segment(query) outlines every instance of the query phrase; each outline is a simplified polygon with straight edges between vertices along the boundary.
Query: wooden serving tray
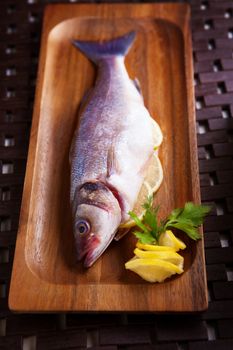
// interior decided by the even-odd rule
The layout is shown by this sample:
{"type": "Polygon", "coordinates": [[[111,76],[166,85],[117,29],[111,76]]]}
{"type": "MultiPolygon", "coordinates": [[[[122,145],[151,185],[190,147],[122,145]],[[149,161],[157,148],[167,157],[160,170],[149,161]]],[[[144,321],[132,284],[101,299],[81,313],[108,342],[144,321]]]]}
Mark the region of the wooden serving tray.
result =
{"type": "Polygon", "coordinates": [[[141,84],[146,106],[161,126],[165,138],[159,152],[164,171],[164,180],[155,200],[161,207],[160,216],[167,215],[173,208],[183,206],[186,201],[200,202],[193,91],[191,39],[189,25],[189,7],[184,4],[82,4],[80,5],[56,5],[48,6],[45,13],[37,89],[19,228],[10,290],[9,305],[12,310],[21,311],[152,311],[160,312],[177,311],[199,311],[207,308],[207,299],[203,241],[196,243],[186,238],[187,248],[185,252],[185,273],[160,284],[150,284],[124,268],[124,263],[132,257],[135,244],[135,237],[131,233],[118,242],[113,242],[104,254],[92,268],[84,270],[81,265],[76,263],[71,221],[71,213],[69,201],[69,164],[68,157],[71,140],[78,119],[77,111],[81,100],[87,89],[93,85],[95,78],[95,68],[80,52],[71,45],[71,39],[93,40],[108,39],[133,30],[137,31],[136,41],[126,59],[127,70],[132,78],[137,77],[141,84]]]}

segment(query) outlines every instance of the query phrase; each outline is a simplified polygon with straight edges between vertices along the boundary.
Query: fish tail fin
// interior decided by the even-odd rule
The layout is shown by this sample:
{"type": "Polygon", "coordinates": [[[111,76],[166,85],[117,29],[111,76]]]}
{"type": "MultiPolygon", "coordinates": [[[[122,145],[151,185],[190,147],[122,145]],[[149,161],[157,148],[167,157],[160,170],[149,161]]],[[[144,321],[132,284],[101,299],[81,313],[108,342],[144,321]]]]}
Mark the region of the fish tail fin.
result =
{"type": "Polygon", "coordinates": [[[96,63],[110,56],[126,56],[133,42],[136,35],[135,31],[131,31],[123,36],[107,41],[98,42],[92,41],[82,41],[76,40],[72,41],[73,45],[81,51],[91,60],[96,63]]]}

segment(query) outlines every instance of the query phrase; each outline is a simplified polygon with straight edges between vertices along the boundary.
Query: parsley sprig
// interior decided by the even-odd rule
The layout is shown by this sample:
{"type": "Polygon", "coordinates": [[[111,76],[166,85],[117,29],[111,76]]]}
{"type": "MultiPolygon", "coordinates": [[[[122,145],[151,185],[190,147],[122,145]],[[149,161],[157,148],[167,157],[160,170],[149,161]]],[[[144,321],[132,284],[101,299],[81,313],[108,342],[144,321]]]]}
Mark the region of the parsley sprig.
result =
{"type": "Polygon", "coordinates": [[[133,232],[140,242],[144,244],[154,244],[158,243],[160,235],[164,232],[169,229],[175,228],[180,230],[186,233],[191,239],[196,240],[200,239],[202,237],[198,231],[198,227],[204,222],[204,217],[208,214],[211,209],[211,207],[203,205],[198,205],[191,202],[187,202],[183,208],[178,208],[174,209],[168,217],[163,220],[159,222],[157,216],[159,210],[159,206],[153,209],[153,196],[149,196],[146,202],[143,206],[145,212],[141,220],[134,212],[130,211],[129,214],[136,224],[141,231],[137,230],[133,232]]]}

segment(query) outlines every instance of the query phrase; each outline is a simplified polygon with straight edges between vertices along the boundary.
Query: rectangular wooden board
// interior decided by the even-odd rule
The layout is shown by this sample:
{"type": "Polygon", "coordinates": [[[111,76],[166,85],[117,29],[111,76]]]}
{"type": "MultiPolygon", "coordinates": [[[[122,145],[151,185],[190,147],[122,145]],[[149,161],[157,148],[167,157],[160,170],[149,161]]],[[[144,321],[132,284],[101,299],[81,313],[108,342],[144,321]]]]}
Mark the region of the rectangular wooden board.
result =
{"type": "Polygon", "coordinates": [[[78,117],[77,110],[83,95],[94,84],[96,70],[90,61],[70,44],[73,39],[90,40],[110,39],[132,30],[137,32],[136,40],[126,59],[126,66],[131,78],[137,77],[141,84],[146,106],[162,128],[164,140],[159,152],[164,170],[164,180],[155,198],[161,207],[160,215],[165,216],[175,207],[183,206],[186,201],[200,202],[193,90],[192,50],[189,23],[189,7],[184,4],[82,4],[78,5],[51,5],[46,8],[43,30],[36,96],[18,235],[10,290],[9,303],[11,309],[18,311],[149,311],[155,312],[188,311],[200,311],[207,307],[206,281],[203,240],[196,243],[186,239],[187,248],[184,253],[185,263],[185,273],[160,284],[150,284],[124,268],[124,263],[132,257],[136,239],[131,233],[118,242],[113,242],[94,266],[86,271],[81,265],[76,263],[69,200],[70,173],[68,156],[71,141],[78,117]]]}

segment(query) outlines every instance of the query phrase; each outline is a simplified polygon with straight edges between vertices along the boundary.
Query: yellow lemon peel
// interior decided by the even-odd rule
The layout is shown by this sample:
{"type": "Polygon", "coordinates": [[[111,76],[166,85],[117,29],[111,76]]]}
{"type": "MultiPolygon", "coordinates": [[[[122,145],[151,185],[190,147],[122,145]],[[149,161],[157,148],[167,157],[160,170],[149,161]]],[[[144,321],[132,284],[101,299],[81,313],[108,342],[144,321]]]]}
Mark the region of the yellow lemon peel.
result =
{"type": "Polygon", "coordinates": [[[175,248],[166,246],[155,245],[149,244],[143,244],[138,241],[136,244],[136,247],[140,249],[142,249],[148,251],[174,251],[175,253],[175,248]]]}
{"type": "Polygon", "coordinates": [[[125,268],[130,270],[134,272],[140,276],[140,277],[149,282],[161,282],[175,274],[181,274],[184,270],[184,258],[176,252],[180,249],[185,249],[186,245],[172,233],[173,232],[169,230],[161,234],[160,238],[163,237],[159,242],[163,242],[163,245],[147,244],[143,244],[138,241],[136,244],[136,247],[134,251],[135,256],[125,264],[125,268]]]}
{"type": "Polygon", "coordinates": [[[167,230],[167,231],[161,234],[159,238],[159,245],[164,246],[171,247],[175,249],[177,251],[181,249],[182,250],[186,248],[186,246],[184,242],[175,236],[171,230],[167,230]]]}
{"type": "Polygon", "coordinates": [[[182,256],[175,252],[171,251],[144,251],[137,248],[134,250],[134,254],[139,258],[150,259],[159,259],[167,261],[172,263],[178,266],[182,269],[183,269],[183,265],[184,259],[182,256]]]}
{"type": "Polygon", "coordinates": [[[166,278],[170,277],[175,274],[181,274],[183,271],[183,269],[176,265],[170,262],[159,259],[151,259],[135,258],[137,259],[132,259],[125,264],[125,268],[130,270],[134,272],[144,279],[145,280],[149,282],[163,282],[166,278]]]}

